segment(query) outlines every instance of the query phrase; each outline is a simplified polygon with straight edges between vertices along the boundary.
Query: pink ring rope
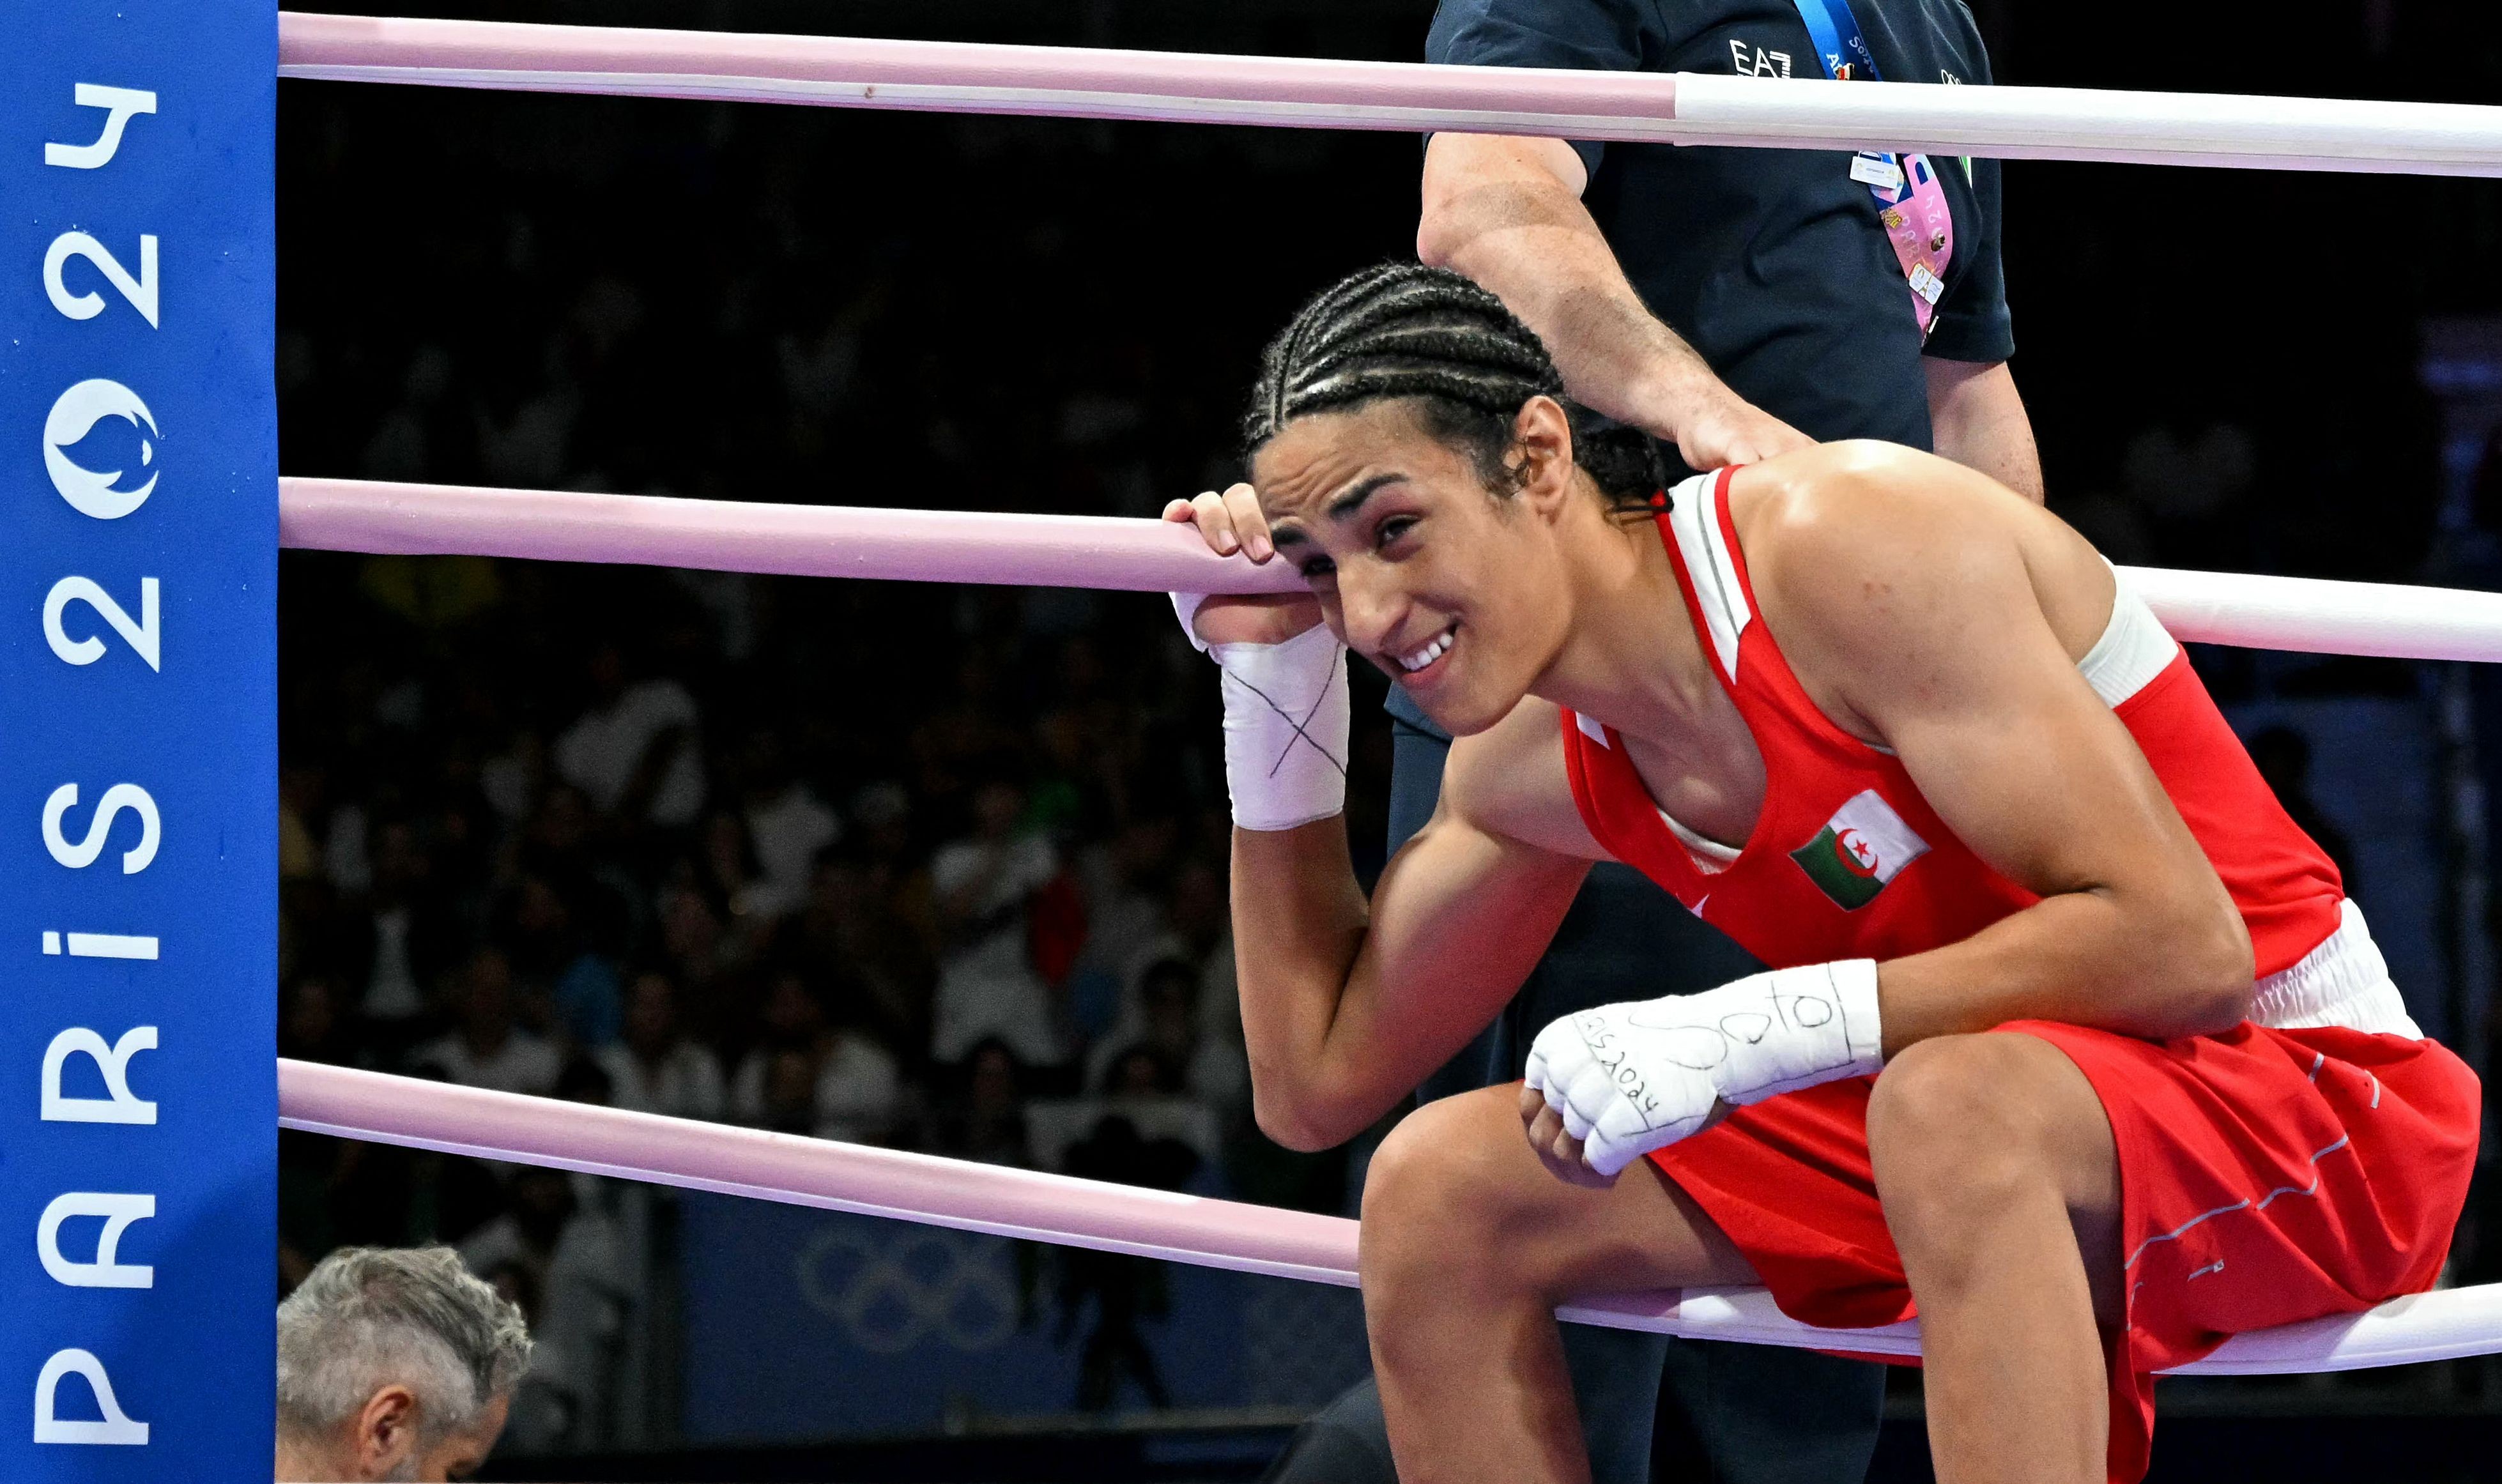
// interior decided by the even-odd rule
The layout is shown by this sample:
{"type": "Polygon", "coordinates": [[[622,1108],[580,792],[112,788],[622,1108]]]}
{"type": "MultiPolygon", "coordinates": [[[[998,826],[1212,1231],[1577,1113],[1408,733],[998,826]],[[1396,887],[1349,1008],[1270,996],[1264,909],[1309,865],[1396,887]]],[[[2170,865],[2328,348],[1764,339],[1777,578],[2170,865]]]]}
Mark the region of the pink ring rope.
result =
{"type": "MultiPolygon", "coordinates": [[[[1025,1170],[280,1059],[281,1127],[348,1137],[1342,1286],[1356,1285],[1357,1224],[1349,1220],[1025,1170]]],[[[2181,1373],[2260,1374],[2364,1368],[2502,1352],[2502,1285],[2414,1296],[2366,1312],[2241,1334],[2181,1373]]],[[[1596,1297],[1561,1308],[1559,1316],[1577,1322],[1695,1337],[1908,1357],[1919,1353],[1915,1323],[1854,1332],[1813,1328],[1783,1317],[1760,1290],[1711,1290],[1596,1297]]]]}
{"type": "MultiPolygon", "coordinates": [[[[1211,556],[1193,530],[1164,522],[1114,518],[891,510],[287,478],[281,481],[281,544],[296,548],[408,555],[462,554],[576,561],[651,564],[787,575],[1189,591],[1284,591],[1302,586],[1292,568],[1211,556]]],[[[2502,594],[2432,588],[2127,567],[2125,574],[2176,637],[2188,641],[2337,654],[2452,660],[2502,661],[2502,594]]]]}
{"type": "Polygon", "coordinates": [[[786,575],[1163,590],[1281,591],[1302,588],[1302,579],[1284,564],[1263,568],[1214,556],[1193,529],[1161,522],[1108,518],[874,509],[282,478],[280,542],[286,547],[406,555],[475,555],[588,562],[647,564],[786,575]]]}

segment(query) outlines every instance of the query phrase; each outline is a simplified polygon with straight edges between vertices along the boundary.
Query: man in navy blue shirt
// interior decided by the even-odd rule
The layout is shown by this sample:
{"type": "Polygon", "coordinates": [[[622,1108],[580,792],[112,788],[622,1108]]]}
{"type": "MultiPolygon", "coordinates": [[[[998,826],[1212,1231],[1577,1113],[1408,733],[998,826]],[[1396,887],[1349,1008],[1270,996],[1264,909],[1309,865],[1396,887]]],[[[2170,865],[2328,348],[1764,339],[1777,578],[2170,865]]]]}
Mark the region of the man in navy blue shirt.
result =
{"type": "MultiPolygon", "coordinates": [[[[1762,458],[1809,441],[1869,436],[1934,450],[2040,498],[2041,480],[2028,422],[2005,364],[2013,348],[1999,254],[1999,166],[1992,160],[1937,160],[1955,228],[1952,253],[1925,346],[1899,257],[1848,152],[1611,144],[1444,133],[1427,146],[1418,251],[1426,261],[1458,269],[1496,292],[1548,344],[1576,400],[1671,442],[1697,470],[1762,458]]],[[[1798,9],[1788,0],[1444,0],[1429,33],[1429,59],[1466,64],[1814,77],[1823,74],[1798,9]]],[[[1969,12],[1956,0],[1859,0],[1853,11],[1891,80],[1983,84],[1988,61],[1969,12]]]]}
{"type": "MultiPolygon", "coordinates": [[[[1939,223],[1871,193],[1885,161],[1845,152],[1631,145],[1442,133],[1427,143],[1417,252],[1491,288],[1545,341],[1576,401],[1650,433],[1697,471],[1762,459],[1815,441],[1870,436],[1937,451],[2039,499],[2043,486],[2030,424],[2006,365],[2013,345],[1999,254],[2000,176],[1995,160],[1923,160],[1939,223]]],[[[1678,1473],[1732,1484],[1827,1484],[1863,1475],[1874,1447],[1882,1387],[1879,1367],[1814,1355],[1566,1327],[1565,1337],[1596,1484],[1641,1484],[1659,1458],[1663,1484],[1678,1473]]],[[[1810,78],[1828,75],[1805,17],[1838,11],[1864,33],[1870,56],[1885,80],[1979,84],[1991,80],[1980,37],[1962,0],[1441,0],[1428,36],[1428,60],[1459,64],[1810,78]]],[[[1547,1023],[1596,1004],[1704,989],[1758,967],[1629,869],[1596,868],[1548,954],[1497,1023],[1418,1092],[1426,1099],[1519,1077],[1530,1039],[1547,1023]]],[[[1268,1476],[1281,1484],[1389,1484],[1393,1477],[1376,1397],[1367,1383],[1313,1418],[1268,1476]]],[[[1394,687],[1393,852],[1432,815],[1449,740],[1394,687]]]]}

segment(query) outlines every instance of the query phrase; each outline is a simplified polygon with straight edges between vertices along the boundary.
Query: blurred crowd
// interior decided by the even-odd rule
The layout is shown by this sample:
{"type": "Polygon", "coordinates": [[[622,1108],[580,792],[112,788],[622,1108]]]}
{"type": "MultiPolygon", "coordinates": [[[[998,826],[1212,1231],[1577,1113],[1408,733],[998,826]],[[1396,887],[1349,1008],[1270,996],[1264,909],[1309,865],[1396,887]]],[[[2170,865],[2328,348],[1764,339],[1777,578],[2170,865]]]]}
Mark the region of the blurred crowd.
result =
{"type": "MultiPolygon", "coordinates": [[[[433,649],[391,595],[429,561],[301,562],[355,591],[334,600],[364,621],[357,659],[291,680],[282,772],[281,1054],[641,1110],[1012,1164],[1074,1167],[1104,1177],[1224,1188],[1230,1163],[1264,1198],[1299,1198],[1262,1180],[1252,1129],[1228,932],[1222,807],[1212,807],[1199,677],[1159,600],[1065,605],[1055,595],[930,591],[906,615],[843,588],[474,565],[481,622],[513,631],[497,656],[433,649]],[[1130,1122],[1132,1159],[1104,1159],[1104,1118],[1130,1122]],[[575,645],[558,609],[596,615],[575,645]],[[743,659],[725,650],[726,630],[749,636],[743,659]]],[[[290,1137],[283,1231],[297,1265],[340,1242],[451,1241],[531,1313],[547,1348],[532,1385],[562,1384],[569,1360],[601,1358],[640,1305],[639,1222],[618,1189],[557,1174],[290,1137]]]]}
{"type": "MultiPolygon", "coordinates": [[[[1291,1156],[1253,1129],[1228,936],[1225,815],[1212,678],[1157,595],[864,584],[495,561],[288,553],[282,565],[282,1053],[499,1089],[1333,1210],[1345,1204],[1345,1159],[1291,1156]]],[[[289,87],[282,126],[281,467],[290,474],[818,503],[1135,514],[1233,474],[1234,416],[1256,344],[1306,287],[1345,265],[1349,243],[1277,247],[1219,227],[1357,158],[1403,161],[1412,143],[305,85],[289,87]],[[1205,315],[1200,274],[1251,278],[1262,283],[1205,315]],[[1152,239],[1200,223],[1198,260],[1179,262],[1152,239]],[[1142,170],[1170,183],[1155,201],[1123,186],[1142,170]]],[[[666,1200],[618,1184],[288,1134],[281,1152],[286,1281],[339,1243],[448,1242],[527,1310],[543,1345],[510,1436],[522,1448],[626,1445],[668,1399],[666,1200]]],[[[1087,1325],[1081,1401],[1161,1388],[1134,1334],[1153,1281],[1124,1259],[1058,1271],[1061,1323],[1087,1325]]],[[[1355,831],[1379,856],[1378,787],[1355,831]]]]}
{"type": "MultiPolygon", "coordinates": [[[[1186,738],[1191,692],[1162,629],[1144,624],[1127,645],[1109,622],[1036,636],[1017,593],[961,598],[974,632],[927,634],[920,646],[955,656],[939,687],[910,687],[889,672],[899,635],[865,613],[847,654],[817,655],[806,682],[758,692],[718,650],[715,601],[760,628],[762,582],[691,586],[638,574],[571,675],[536,663],[351,667],[289,689],[323,692],[305,732],[289,727],[282,779],[282,1037],[292,1055],[420,1071],[468,1085],[1022,1163],[1016,1132],[988,1106],[997,1094],[1190,1096],[1232,1114],[1247,1089],[1230,974],[1220,813],[1207,809],[1204,748],[1186,738]]],[[[389,585],[398,559],[371,558],[355,575],[365,592],[389,585]]],[[[551,596],[577,586],[540,571],[526,586],[551,596]]],[[[529,599],[503,593],[491,607],[510,621],[529,599]]],[[[501,587],[506,576],[481,562],[474,581],[501,587]]]]}

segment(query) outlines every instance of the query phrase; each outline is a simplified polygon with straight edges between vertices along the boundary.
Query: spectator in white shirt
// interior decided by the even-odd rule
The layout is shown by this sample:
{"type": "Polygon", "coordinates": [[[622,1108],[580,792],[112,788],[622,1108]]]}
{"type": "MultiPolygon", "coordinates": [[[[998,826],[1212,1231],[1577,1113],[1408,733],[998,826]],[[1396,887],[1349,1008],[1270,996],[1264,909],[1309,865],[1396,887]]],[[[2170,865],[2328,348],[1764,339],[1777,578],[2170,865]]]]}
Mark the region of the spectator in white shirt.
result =
{"type": "Polygon", "coordinates": [[[933,1111],[930,1130],[935,1147],[945,1154],[985,1163],[1029,1167],[1034,1164],[1025,1122],[1022,1070],[1012,1050],[995,1037],[978,1042],[965,1057],[962,1089],[943,1099],[933,1111]]]}
{"type": "Polygon", "coordinates": [[[611,1081],[614,1106],[679,1117],[718,1120],[725,1114],[725,1090],[719,1062],[711,1050],[683,1036],[674,983],[659,969],[646,969],[631,980],[626,1001],[622,1039],[592,1054],[611,1081]]]}
{"type": "Polygon", "coordinates": [[[1031,898],[1059,873],[1059,860],[1048,839],[1019,829],[1025,799],[1014,784],[993,780],[974,793],[975,834],[940,848],[930,863],[931,886],[946,945],[936,989],[931,1055],[939,1063],[957,1063],[983,1038],[997,1037],[1028,1065],[1057,1066],[1069,1055],[1048,988],[1030,959],[1027,907],[1031,898]]]}
{"type": "Polygon", "coordinates": [[[615,645],[602,645],[590,663],[595,700],[555,742],[554,758],[559,777],[581,789],[604,814],[636,816],[662,826],[679,827],[693,823],[705,798],[705,779],[697,733],[700,714],[693,696],[678,681],[655,678],[628,683],[623,655],[615,645]]]}
{"type": "Polygon", "coordinates": [[[752,888],[757,909],[778,917],[799,909],[807,897],[814,865],[821,853],[840,840],[843,828],[837,816],[790,766],[778,733],[761,728],[750,737],[744,756],[743,819],[761,878],[752,888]]]}
{"type": "Polygon", "coordinates": [[[459,976],[455,995],[456,1028],[453,1032],[418,1048],[412,1059],[417,1064],[433,1066],[457,1085],[542,1096],[552,1093],[561,1064],[553,1044],[516,1026],[512,972],[501,950],[486,946],[473,955],[459,976]]]}
{"type": "Polygon", "coordinates": [[[707,903],[724,917],[727,934],[723,949],[732,961],[747,962],[768,941],[780,918],[796,905],[796,899],[789,899],[761,874],[743,816],[733,810],[720,809],[709,813],[699,837],[700,857],[685,863],[685,883],[703,894],[707,903]]]}
{"type": "Polygon", "coordinates": [[[830,1035],[814,1084],[815,1134],[820,1137],[858,1142],[880,1142],[891,1133],[899,1112],[901,1088],[896,1062],[889,1052],[864,1033],[851,1029],[835,1029],[830,1035]]]}
{"type": "Polygon", "coordinates": [[[1117,1093],[1135,1077],[1126,1064],[1133,1056],[1144,1055],[1155,1067],[1169,1071],[1167,1092],[1183,1093],[1220,1109],[1231,1107],[1247,1088],[1247,1072],[1240,1050],[1203,1031],[1199,1002],[1201,991],[1200,970],[1181,958],[1166,958],[1151,962],[1142,975],[1139,1010],[1102,1038],[1090,1062],[1090,1083],[1117,1093]]]}
{"type": "Polygon", "coordinates": [[[359,1011],[383,1039],[402,1047],[421,1023],[431,982],[449,963],[447,925],[430,889],[431,867],[414,826],[406,820],[387,819],[369,826],[361,807],[345,804],[332,813],[332,834],[342,842],[338,857],[355,859],[353,870],[339,874],[342,892],[360,908],[362,932],[353,941],[359,1011]]]}
{"type": "Polygon", "coordinates": [[[815,1129],[815,1083],[820,1060],[812,1050],[761,1047],[743,1061],[732,1095],[747,1122],[773,1131],[813,1136],[815,1129]]]}
{"type": "Polygon", "coordinates": [[[624,1235],[612,1214],[582,1199],[590,1180],[551,1169],[523,1167],[510,1177],[508,1210],[462,1240],[457,1250],[470,1270],[491,1275],[515,1270],[525,1279],[520,1291],[536,1301],[530,1324],[537,1341],[536,1362],[515,1397],[509,1438],[518,1451],[543,1452],[582,1445],[597,1435],[596,1421],[612,1395],[621,1336],[635,1308],[634,1283],[624,1235]]]}
{"type": "Polygon", "coordinates": [[[856,1142],[876,1142],[891,1133],[901,1108],[901,1082],[895,1057],[865,1032],[847,1028],[828,1029],[821,1001],[798,974],[787,971],[775,976],[761,1013],[766,1035],[740,1064],[729,1089],[730,1116],[743,1123],[856,1142]]]}

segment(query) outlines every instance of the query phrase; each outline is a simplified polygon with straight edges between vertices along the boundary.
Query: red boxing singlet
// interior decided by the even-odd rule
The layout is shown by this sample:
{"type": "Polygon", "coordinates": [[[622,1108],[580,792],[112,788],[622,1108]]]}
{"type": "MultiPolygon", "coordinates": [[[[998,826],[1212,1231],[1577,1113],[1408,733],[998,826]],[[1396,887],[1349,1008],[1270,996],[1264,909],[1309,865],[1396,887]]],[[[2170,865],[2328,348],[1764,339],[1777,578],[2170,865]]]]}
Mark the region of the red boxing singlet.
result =
{"type": "MultiPolygon", "coordinates": [[[[2438,1273],[2474,1168],[2482,1110],[2476,1078],[2452,1053],[2421,1037],[2332,863],[2282,811],[2173,641],[2138,597],[2122,589],[2106,630],[2079,669],[2127,727],[2236,901],[2255,947],[2252,1019],[2225,1033],[2159,1043],[2072,1025],[2024,1020],[1998,1029],[2049,1042],[2084,1073],[2108,1114],[2120,1170],[2126,1323],[2110,1341],[2109,1480],[2130,1484],[2146,1472],[2153,1422],[2151,1374],[2200,1357],[2231,1333],[2356,1309],[2429,1286],[2438,1273]]],[[[1657,808],[1611,730],[1567,710],[1562,735],[1574,800],[1596,839],[1773,966],[1909,955],[1960,940],[2038,899],[1978,859],[1938,819],[1896,758],[1842,731],[1805,694],[1760,617],[1726,504],[1727,472],[1684,484],[1660,527],[1697,632],[1764,758],[1766,797],[1750,838],[1736,851],[1686,832],[1657,808]]],[[[1858,1328],[1910,1317],[1914,1305],[1885,1218],[1865,1133],[1873,1078],[1850,1078],[1773,1097],[1649,1156],[1743,1252],[1783,1311],[1813,1325],[1858,1328]]]]}
{"type": "MultiPolygon", "coordinates": [[[[1734,861],[1714,870],[1657,807],[1610,728],[1567,710],[1563,715],[1565,754],[1575,802],[1599,843],[1772,966],[1903,957],[1961,940],[2038,898],[1978,859],[1929,807],[1897,758],[1843,731],[1807,696],[1763,622],[1726,506],[1728,472],[1688,483],[1658,523],[1697,632],[1762,754],[1766,797],[1752,833],[1734,861]]],[[[2079,666],[2128,728],[2244,915],[2262,979],[2293,965],[2338,928],[2343,889],[2336,867],[2288,817],[2210,698],[2184,655],[2134,598],[2122,593],[2103,640],[2079,666]]]]}

